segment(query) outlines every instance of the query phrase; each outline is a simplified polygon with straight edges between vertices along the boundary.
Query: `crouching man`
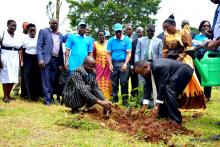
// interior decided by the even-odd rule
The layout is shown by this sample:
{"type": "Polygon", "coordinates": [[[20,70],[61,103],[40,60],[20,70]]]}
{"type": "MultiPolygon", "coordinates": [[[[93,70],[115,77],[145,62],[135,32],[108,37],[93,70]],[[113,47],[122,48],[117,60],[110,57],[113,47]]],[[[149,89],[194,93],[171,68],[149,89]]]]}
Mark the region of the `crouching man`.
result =
{"type": "Polygon", "coordinates": [[[110,111],[111,111],[112,105],[110,102],[106,101],[96,81],[95,65],[95,61],[91,56],[87,56],[84,60],[83,65],[73,71],[72,76],[71,74],[65,85],[63,93],[63,103],[68,107],[72,108],[72,112],[74,113],[78,113],[82,111],[82,106],[84,109],[88,109],[91,107],[96,103],[100,105],[104,108],[104,115],[110,111]]]}
{"type": "Polygon", "coordinates": [[[182,92],[185,88],[190,80],[191,80],[193,73],[194,70],[188,65],[180,62],[180,61],[171,60],[169,59],[162,58],[160,59],[156,59],[151,62],[146,62],[146,60],[142,60],[135,63],[134,65],[134,69],[136,73],[143,75],[143,76],[145,80],[144,91],[144,95],[143,106],[139,112],[139,114],[144,113],[144,112],[146,108],[149,103],[149,99],[151,95],[152,87],[151,80],[152,76],[154,78],[157,89],[157,97],[156,104],[152,111],[151,112],[151,117],[156,118],[158,114],[162,117],[168,117],[173,121],[177,123],[182,123],[182,118],[181,113],[178,109],[178,105],[177,98],[182,92]]]}

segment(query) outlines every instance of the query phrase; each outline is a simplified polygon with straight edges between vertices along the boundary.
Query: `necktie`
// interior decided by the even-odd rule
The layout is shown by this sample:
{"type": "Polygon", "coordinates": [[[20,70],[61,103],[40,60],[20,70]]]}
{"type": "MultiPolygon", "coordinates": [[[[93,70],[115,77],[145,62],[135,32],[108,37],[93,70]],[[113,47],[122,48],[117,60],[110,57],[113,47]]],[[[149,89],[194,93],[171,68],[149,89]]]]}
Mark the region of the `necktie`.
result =
{"type": "Polygon", "coordinates": [[[152,91],[151,95],[153,99],[154,103],[154,106],[156,106],[157,94],[157,90],[154,78],[152,71],[151,72],[151,77],[152,87],[152,91]]]}

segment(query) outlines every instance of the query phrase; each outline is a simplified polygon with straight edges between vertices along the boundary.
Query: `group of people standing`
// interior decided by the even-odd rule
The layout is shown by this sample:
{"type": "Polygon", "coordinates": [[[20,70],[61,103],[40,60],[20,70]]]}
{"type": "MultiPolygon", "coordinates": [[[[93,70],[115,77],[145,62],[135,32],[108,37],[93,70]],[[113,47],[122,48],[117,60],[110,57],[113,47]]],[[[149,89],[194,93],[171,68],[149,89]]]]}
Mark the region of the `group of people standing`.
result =
{"type": "MultiPolygon", "coordinates": [[[[129,106],[129,93],[128,88],[129,78],[131,78],[131,96],[135,97],[138,96],[138,87],[144,83],[143,106],[139,113],[143,113],[153,96],[155,100],[156,104],[161,104],[160,109],[163,109],[163,115],[165,114],[180,124],[182,120],[178,108],[190,109],[195,108],[205,108],[205,97],[209,100],[211,96],[211,87],[205,87],[205,96],[199,81],[201,77],[193,71],[194,67],[192,59],[185,51],[194,47],[197,47],[197,43],[209,41],[210,48],[214,46],[215,41],[211,42],[216,33],[212,33],[210,24],[207,20],[202,21],[199,27],[200,34],[193,36],[189,28],[189,22],[185,21],[182,24],[182,30],[176,29],[176,23],[173,16],[163,21],[163,26],[164,32],[157,37],[154,35],[155,31],[155,26],[149,23],[146,28],[146,36],[143,36],[144,28],[137,26],[134,34],[132,24],[125,24],[125,31],[123,31],[123,24],[117,23],[113,26],[114,36],[110,38],[107,31],[99,29],[97,33],[97,42],[87,33],[88,29],[86,23],[81,21],[78,25],[76,34],[70,34],[65,41],[65,47],[63,46],[64,38],[58,29],[59,24],[56,19],[51,19],[49,23],[50,28],[40,29],[38,36],[36,36],[36,26],[30,22],[26,27],[27,35],[20,37],[15,33],[16,29],[16,22],[13,20],[8,20],[7,25],[8,29],[1,34],[0,79],[3,86],[4,97],[3,102],[9,102],[13,99],[10,95],[14,83],[18,83],[19,67],[23,67],[22,78],[24,79],[25,91],[25,96],[29,99],[36,101],[40,97],[44,97],[44,104],[48,106],[54,102],[55,87],[58,83],[58,76],[64,71],[68,71],[69,78],[65,82],[65,86],[63,90],[63,97],[62,101],[66,106],[71,107],[73,112],[80,112],[80,108],[85,106],[86,110],[96,103],[98,103],[105,108],[105,112],[111,109],[111,104],[104,99],[112,100],[112,103],[118,103],[119,99],[118,94],[120,85],[121,90],[122,104],[127,107],[129,106]],[[177,81],[182,80],[178,86],[177,81]]],[[[197,56],[200,60],[206,51],[203,47],[199,46],[197,52],[197,56]]]]}

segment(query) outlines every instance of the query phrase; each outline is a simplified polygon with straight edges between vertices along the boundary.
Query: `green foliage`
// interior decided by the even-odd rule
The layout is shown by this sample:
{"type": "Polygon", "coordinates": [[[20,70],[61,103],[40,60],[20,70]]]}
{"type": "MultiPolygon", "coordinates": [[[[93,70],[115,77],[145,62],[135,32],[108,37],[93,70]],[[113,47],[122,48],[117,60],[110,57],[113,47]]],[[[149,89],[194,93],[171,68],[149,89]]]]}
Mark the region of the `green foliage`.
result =
{"type": "Polygon", "coordinates": [[[54,17],[54,9],[53,11],[54,7],[54,3],[53,5],[52,1],[49,1],[47,5],[46,6],[46,13],[49,19],[55,18],[54,17]]]}
{"type": "Polygon", "coordinates": [[[93,0],[81,1],[67,0],[67,1],[70,5],[71,10],[68,16],[71,21],[71,23],[70,21],[72,27],[76,26],[80,20],[83,20],[88,23],[93,31],[98,28],[106,29],[109,30],[112,34],[112,26],[116,23],[123,23],[121,24],[131,23],[134,27],[138,26],[142,26],[142,27],[149,23],[155,23],[155,19],[150,18],[150,15],[154,14],[154,16],[157,12],[159,8],[159,4],[162,0],[144,0],[140,1],[136,0],[93,0]]]}
{"type": "Polygon", "coordinates": [[[76,129],[80,129],[90,131],[88,130],[98,129],[99,127],[97,123],[92,122],[89,120],[85,118],[79,117],[74,117],[74,118],[63,120],[64,119],[57,121],[56,125],[57,124],[58,125],[65,126],[76,129]]]}
{"type": "Polygon", "coordinates": [[[134,96],[131,95],[129,101],[129,106],[131,107],[135,107],[140,108],[140,102],[142,98],[144,93],[143,88],[143,86],[139,86],[141,87],[137,87],[133,89],[133,91],[138,90],[138,95],[134,96]]]}
{"type": "Polygon", "coordinates": [[[190,31],[196,33],[194,34],[199,34],[199,29],[194,27],[190,27],[190,31]]]}

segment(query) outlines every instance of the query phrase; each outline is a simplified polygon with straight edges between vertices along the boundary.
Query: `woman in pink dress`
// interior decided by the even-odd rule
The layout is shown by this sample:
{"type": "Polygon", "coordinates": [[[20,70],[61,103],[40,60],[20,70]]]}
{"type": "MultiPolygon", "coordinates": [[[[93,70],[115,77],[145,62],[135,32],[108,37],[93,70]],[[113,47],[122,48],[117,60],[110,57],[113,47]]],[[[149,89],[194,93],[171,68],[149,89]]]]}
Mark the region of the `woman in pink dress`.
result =
{"type": "Polygon", "coordinates": [[[102,91],[105,97],[109,100],[111,99],[112,91],[112,85],[110,80],[110,76],[111,72],[109,68],[109,64],[108,64],[106,55],[107,53],[107,40],[105,40],[105,31],[103,30],[99,30],[98,33],[98,41],[95,41],[93,45],[93,56],[96,61],[96,79],[100,88],[102,91]]]}

